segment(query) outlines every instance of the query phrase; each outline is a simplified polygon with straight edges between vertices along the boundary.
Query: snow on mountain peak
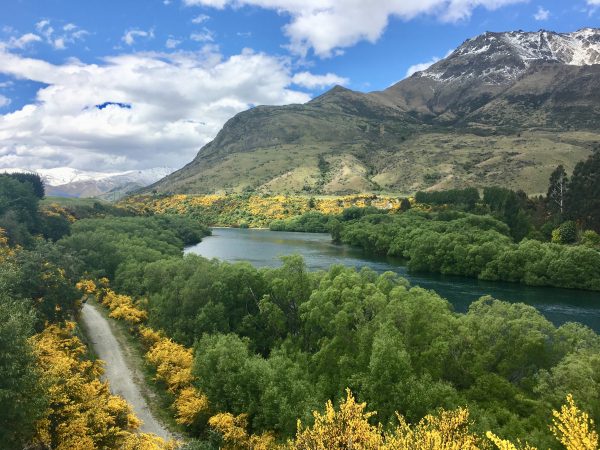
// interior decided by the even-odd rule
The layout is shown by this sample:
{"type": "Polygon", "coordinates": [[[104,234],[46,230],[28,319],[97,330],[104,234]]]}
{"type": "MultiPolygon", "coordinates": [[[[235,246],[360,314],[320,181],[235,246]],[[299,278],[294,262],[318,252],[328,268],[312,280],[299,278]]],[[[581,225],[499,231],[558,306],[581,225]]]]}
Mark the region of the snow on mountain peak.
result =
{"type": "Polygon", "coordinates": [[[571,33],[559,33],[543,30],[532,32],[515,31],[502,33],[487,32],[466,41],[446,58],[417,75],[441,81],[460,81],[477,77],[486,83],[500,84],[513,80],[525,72],[533,63],[542,62],[581,66],[585,65],[600,64],[600,29],[585,28],[571,33]]]}
{"type": "Polygon", "coordinates": [[[132,186],[145,187],[171,174],[175,169],[165,167],[117,172],[104,172],[84,171],[67,167],[58,167],[60,168],[30,170],[14,168],[10,169],[0,169],[0,173],[28,172],[38,174],[44,182],[50,195],[59,195],[63,192],[69,196],[96,196],[126,186],[132,186]]]}

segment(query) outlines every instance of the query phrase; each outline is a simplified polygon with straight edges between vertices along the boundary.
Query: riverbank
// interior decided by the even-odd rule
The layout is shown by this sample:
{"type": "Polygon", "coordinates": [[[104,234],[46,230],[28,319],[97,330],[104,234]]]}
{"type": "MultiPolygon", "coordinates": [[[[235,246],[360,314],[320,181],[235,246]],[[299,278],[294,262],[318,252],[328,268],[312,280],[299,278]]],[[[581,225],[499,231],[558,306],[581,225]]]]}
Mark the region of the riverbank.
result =
{"type": "Polygon", "coordinates": [[[302,255],[309,270],[326,270],[334,263],[358,268],[367,267],[379,273],[392,271],[406,278],[413,285],[433,290],[450,301],[457,312],[466,312],[473,301],[485,295],[490,295],[501,300],[525,303],[535,307],[556,325],[572,321],[583,323],[600,333],[600,292],[546,287],[528,286],[516,283],[484,281],[473,278],[424,273],[410,273],[400,259],[368,254],[358,248],[333,243],[329,234],[294,232],[279,232],[264,230],[241,230],[233,228],[218,228],[210,238],[205,238],[200,244],[186,248],[184,252],[198,254],[207,258],[216,258],[230,262],[248,261],[258,267],[274,267],[281,264],[279,257],[283,255],[294,254],[302,255]]]}

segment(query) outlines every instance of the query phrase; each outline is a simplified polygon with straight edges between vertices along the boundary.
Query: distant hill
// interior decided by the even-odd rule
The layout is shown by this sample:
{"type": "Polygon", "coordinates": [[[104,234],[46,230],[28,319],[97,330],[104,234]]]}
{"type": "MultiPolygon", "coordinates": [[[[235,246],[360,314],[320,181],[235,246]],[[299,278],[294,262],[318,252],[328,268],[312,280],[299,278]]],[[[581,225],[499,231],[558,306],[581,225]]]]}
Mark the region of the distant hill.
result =
{"type": "Polygon", "coordinates": [[[192,162],[146,189],[159,192],[182,193],[204,193],[251,190],[262,192],[303,192],[321,194],[334,194],[373,191],[413,192],[417,190],[499,184],[533,193],[545,192],[549,174],[560,163],[570,169],[600,145],[600,29],[586,28],[573,33],[527,32],[486,33],[466,41],[446,58],[383,91],[364,94],[338,86],[304,105],[260,106],[238,114],[228,121],[213,141],[202,148],[192,162]]]}
{"type": "Polygon", "coordinates": [[[46,195],[50,196],[83,198],[92,197],[98,197],[110,200],[116,200],[131,192],[149,185],[161,179],[171,173],[175,169],[165,168],[157,168],[111,173],[83,171],[65,167],[60,168],[30,170],[24,169],[3,169],[3,171],[14,172],[33,172],[39,174],[45,185],[46,195]]]}

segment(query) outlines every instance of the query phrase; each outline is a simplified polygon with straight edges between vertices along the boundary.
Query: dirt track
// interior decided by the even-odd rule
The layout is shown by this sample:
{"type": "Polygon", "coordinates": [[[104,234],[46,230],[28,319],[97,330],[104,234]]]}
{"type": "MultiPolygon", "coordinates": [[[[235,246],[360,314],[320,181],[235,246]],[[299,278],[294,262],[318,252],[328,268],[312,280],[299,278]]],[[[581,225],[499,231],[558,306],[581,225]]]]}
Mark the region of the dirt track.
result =
{"type": "Polygon", "coordinates": [[[141,431],[155,434],[164,438],[172,438],[171,434],[152,414],[135,380],[141,380],[140,376],[134,377],[133,372],[126,362],[123,350],[114,335],[108,322],[94,306],[86,303],[83,307],[81,317],[89,339],[97,356],[105,362],[105,372],[104,377],[109,381],[112,392],[123,397],[132,407],[137,417],[143,421],[141,431]]]}

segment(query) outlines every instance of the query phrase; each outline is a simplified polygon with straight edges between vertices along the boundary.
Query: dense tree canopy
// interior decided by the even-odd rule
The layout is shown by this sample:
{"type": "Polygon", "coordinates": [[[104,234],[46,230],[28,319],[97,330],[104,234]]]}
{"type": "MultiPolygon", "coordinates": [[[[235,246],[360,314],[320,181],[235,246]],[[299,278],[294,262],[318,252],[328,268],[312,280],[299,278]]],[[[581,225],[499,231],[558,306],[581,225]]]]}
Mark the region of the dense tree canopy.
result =
{"type": "Polygon", "coordinates": [[[445,212],[430,214],[412,210],[399,215],[368,216],[356,221],[344,222],[339,233],[339,240],[371,252],[406,258],[410,270],[477,277],[482,279],[518,282],[533,285],[543,285],[600,290],[600,253],[592,248],[584,246],[568,246],[525,239],[516,245],[511,238],[511,230],[505,223],[491,217],[474,215],[457,212],[445,212]]]}
{"type": "MultiPolygon", "coordinates": [[[[195,345],[193,368],[194,388],[206,395],[211,411],[243,415],[251,433],[275,432],[277,436],[294,436],[297,419],[311,423],[311,411],[330,398],[339,398],[347,387],[378,411],[378,420],[385,424],[395,420],[396,410],[412,423],[440,407],[451,409],[466,405],[474,412],[475,430],[481,433],[491,428],[504,437],[528,436],[542,447],[554,445],[548,436],[545,421],[553,407],[559,407],[566,393],[573,392],[574,398],[597,418],[599,410],[600,379],[595,355],[600,351],[600,337],[581,325],[569,324],[556,328],[532,307],[484,298],[472,304],[466,315],[453,312],[449,303],[432,292],[412,286],[392,272],[379,275],[367,269],[357,270],[336,266],[326,272],[308,273],[300,257],[285,258],[282,268],[260,270],[244,263],[230,264],[190,255],[154,261],[137,274],[136,283],[143,287],[147,299],[148,323],[187,346],[195,345]],[[571,372],[590,377],[583,384],[564,376],[571,372]]],[[[489,218],[487,227],[504,237],[507,229],[489,218]]]]}
{"type": "Polygon", "coordinates": [[[574,170],[569,183],[566,198],[566,214],[572,219],[580,221],[587,228],[600,232],[600,151],[597,151],[587,159],[577,164],[574,170]]]}

